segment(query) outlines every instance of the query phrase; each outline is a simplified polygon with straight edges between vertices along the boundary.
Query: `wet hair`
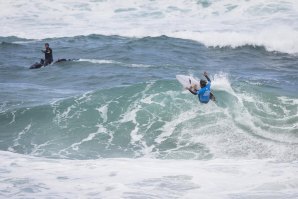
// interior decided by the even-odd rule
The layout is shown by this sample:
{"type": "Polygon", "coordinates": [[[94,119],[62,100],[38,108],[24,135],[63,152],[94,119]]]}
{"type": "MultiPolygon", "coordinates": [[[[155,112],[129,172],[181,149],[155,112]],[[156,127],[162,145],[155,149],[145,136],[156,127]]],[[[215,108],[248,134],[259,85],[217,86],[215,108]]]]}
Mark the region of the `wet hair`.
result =
{"type": "Polygon", "coordinates": [[[45,46],[49,46],[49,43],[45,43],[45,46]]]}
{"type": "Polygon", "coordinates": [[[206,86],[207,82],[208,81],[202,80],[200,80],[200,85],[202,88],[206,86]]]}

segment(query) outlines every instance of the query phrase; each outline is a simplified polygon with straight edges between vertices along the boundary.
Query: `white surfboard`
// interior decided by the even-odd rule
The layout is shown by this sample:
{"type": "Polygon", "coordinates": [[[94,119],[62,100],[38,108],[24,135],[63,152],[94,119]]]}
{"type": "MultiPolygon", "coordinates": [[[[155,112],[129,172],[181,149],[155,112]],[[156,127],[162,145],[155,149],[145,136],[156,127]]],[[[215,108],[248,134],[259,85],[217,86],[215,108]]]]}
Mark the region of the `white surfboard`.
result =
{"type": "Polygon", "coordinates": [[[189,88],[195,85],[199,88],[200,88],[200,85],[199,80],[198,80],[191,76],[183,75],[176,75],[176,78],[179,82],[184,88],[189,88]]]}

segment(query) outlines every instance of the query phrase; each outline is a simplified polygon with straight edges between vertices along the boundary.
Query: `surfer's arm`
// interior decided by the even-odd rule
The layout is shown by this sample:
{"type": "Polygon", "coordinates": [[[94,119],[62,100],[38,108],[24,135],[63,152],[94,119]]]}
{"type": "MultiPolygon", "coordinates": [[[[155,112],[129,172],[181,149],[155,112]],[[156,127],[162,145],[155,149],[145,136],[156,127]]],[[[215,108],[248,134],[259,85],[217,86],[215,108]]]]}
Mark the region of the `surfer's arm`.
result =
{"type": "Polygon", "coordinates": [[[48,53],[47,54],[51,53],[51,50],[40,50],[44,53],[48,53]]]}
{"type": "Polygon", "coordinates": [[[198,93],[189,88],[185,88],[188,90],[194,95],[198,95],[196,94],[198,93]]]}
{"type": "Polygon", "coordinates": [[[208,81],[209,82],[211,82],[210,78],[208,76],[207,72],[204,72],[204,75],[208,81]]]}

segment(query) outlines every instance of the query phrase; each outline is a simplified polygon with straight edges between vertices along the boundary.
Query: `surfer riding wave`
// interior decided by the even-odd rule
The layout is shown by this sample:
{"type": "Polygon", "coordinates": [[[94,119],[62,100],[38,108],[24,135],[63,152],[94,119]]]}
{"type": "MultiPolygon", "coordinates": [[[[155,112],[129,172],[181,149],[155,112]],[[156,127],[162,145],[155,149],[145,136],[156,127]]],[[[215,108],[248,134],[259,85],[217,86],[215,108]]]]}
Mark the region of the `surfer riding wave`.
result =
{"type": "Polygon", "coordinates": [[[185,88],[188,90],[193,94],[196,95],[198,95],[198,98],[201,103],[205,103],[206,104],[210,101],[208,100],[216,101],[215,97],[211,92],[211,81],[209,77],[208,76],[207,72],[204,72],[204,76],[206,77],[207,81],[205,80],[200,80],[200,89],[197,88],[197,84],[191,84],[191,80],[189,80],[191,85],[189,88],[185,88]]]}

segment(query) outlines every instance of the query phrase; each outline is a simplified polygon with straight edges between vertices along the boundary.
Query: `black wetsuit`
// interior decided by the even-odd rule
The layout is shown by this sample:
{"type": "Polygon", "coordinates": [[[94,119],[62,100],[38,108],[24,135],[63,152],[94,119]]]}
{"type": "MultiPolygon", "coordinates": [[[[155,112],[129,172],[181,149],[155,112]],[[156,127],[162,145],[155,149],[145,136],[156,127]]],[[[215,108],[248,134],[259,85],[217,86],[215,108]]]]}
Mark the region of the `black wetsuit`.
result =
{"type": "Polygon", "coordinates": [[[42,51],[44,54],[45,52],[45,56],[44,65],[45,66],[52,63],[53,61],[53,52],[51,48],[47,48],[47,49],[42,51]]]}

